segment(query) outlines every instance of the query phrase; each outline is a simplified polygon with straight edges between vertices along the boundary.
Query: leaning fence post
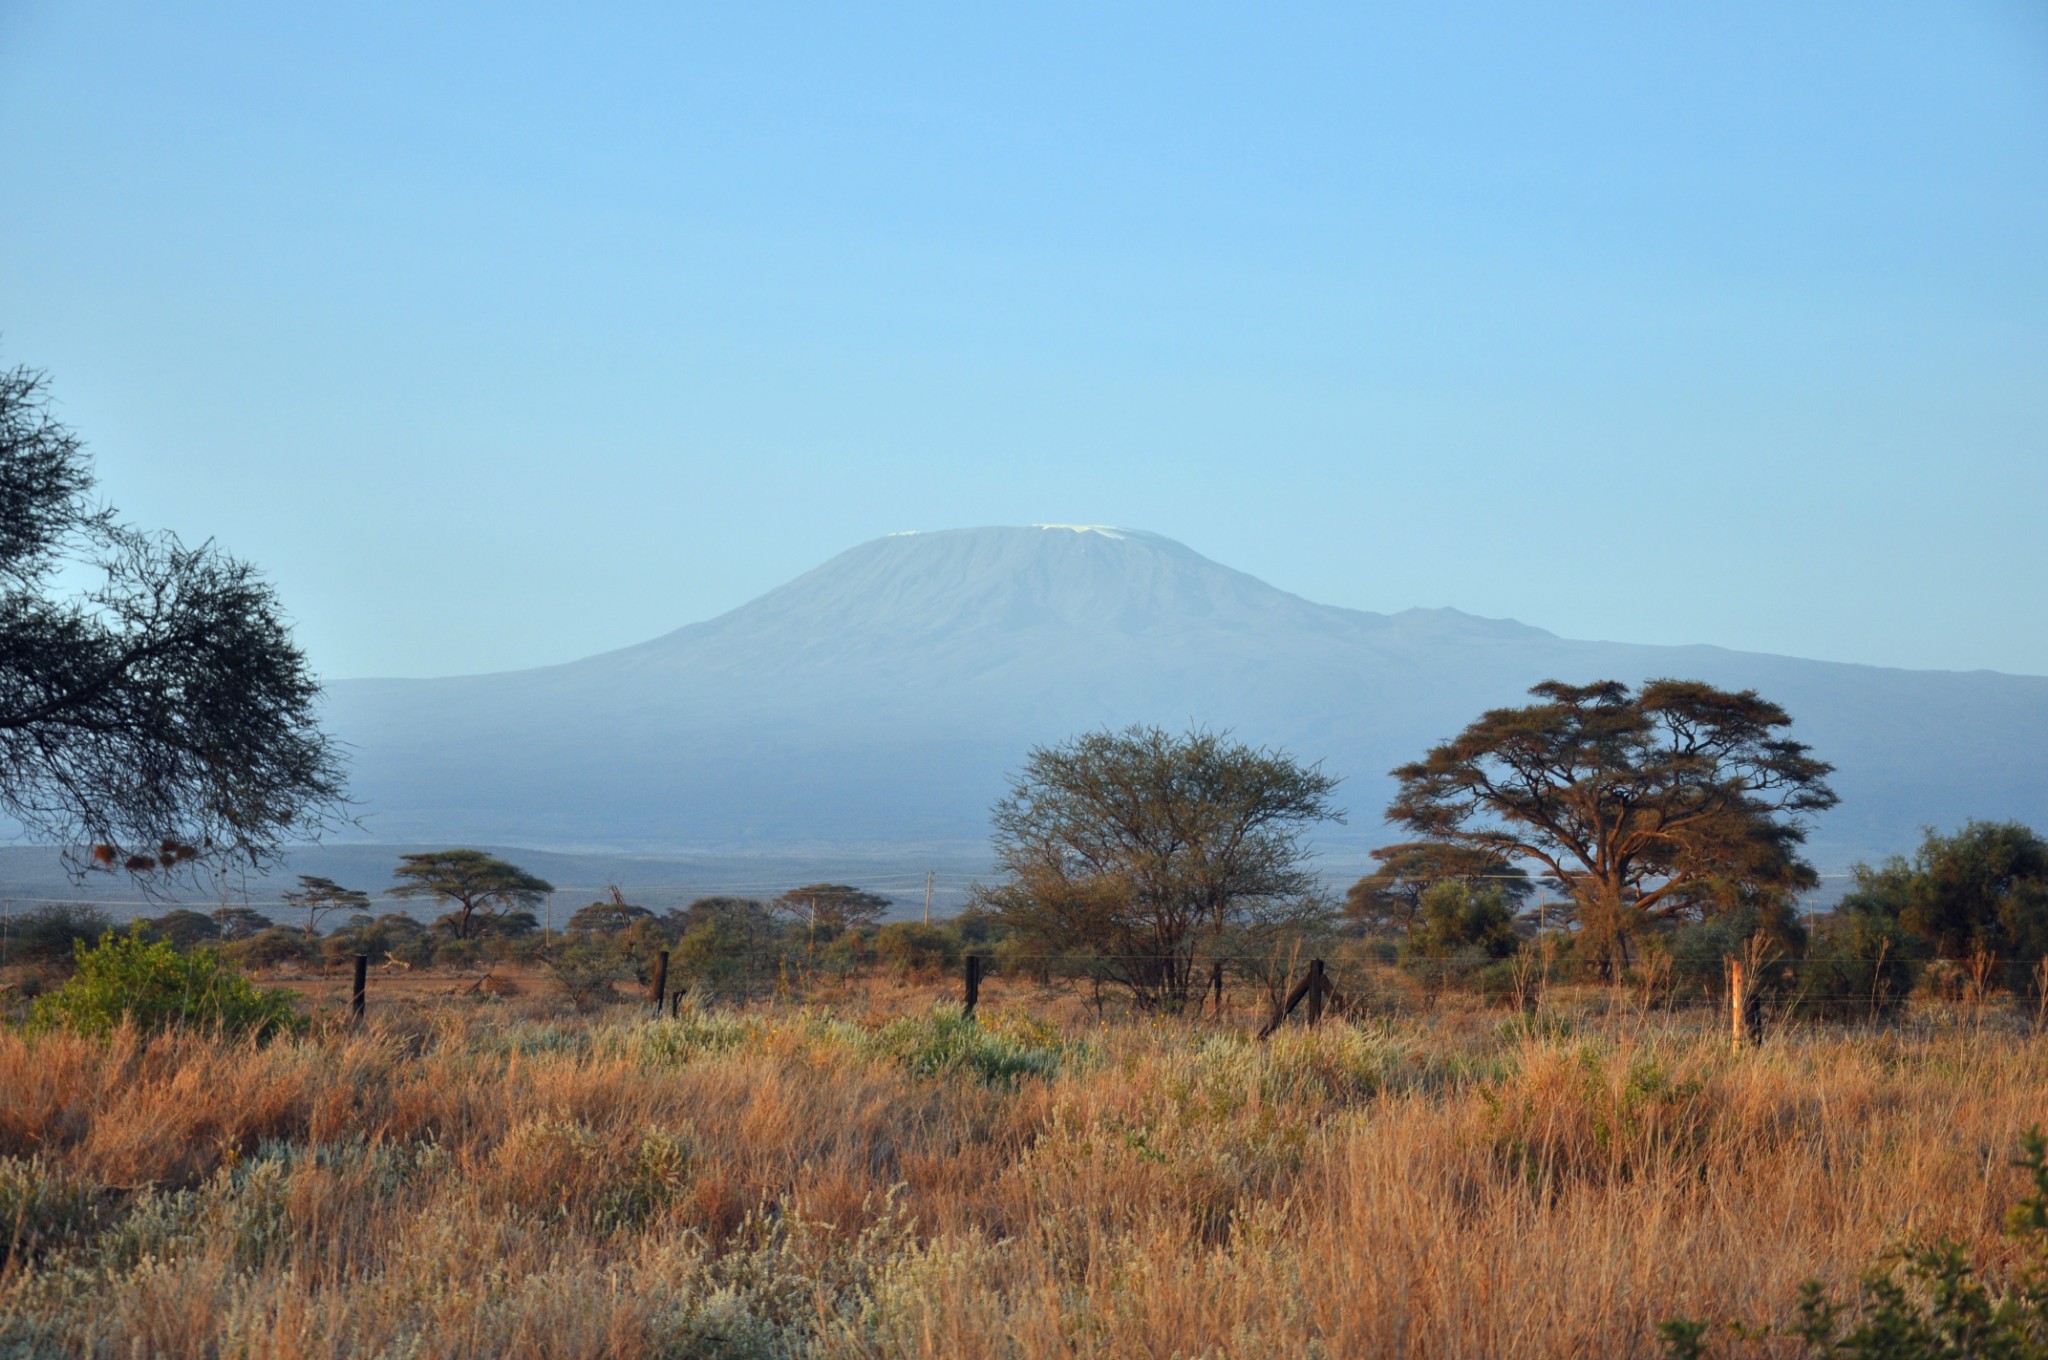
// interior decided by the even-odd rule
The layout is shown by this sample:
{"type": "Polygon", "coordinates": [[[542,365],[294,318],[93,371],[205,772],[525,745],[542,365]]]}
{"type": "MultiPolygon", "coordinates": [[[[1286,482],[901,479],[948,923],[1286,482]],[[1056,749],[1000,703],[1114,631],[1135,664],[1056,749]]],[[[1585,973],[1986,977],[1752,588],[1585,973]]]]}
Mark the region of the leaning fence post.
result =
{"type": "Polygon", "coordinates": [[[1309,986],[1306,1000],[1308,1004],[1307,1023],[1312,1027],[1318,1025],[1322,1017],[1325,993],[1328,989],[1323,959],[1312,959],[1309,968],[1309,986]]]}
{"type": "Polygon", "coordinates": [[[965,960],[965,988],[962,1018],[972,1017],[977,1006],[982,972],[982,961],[979,955],[969,954],[965,960]]]}
{"type": "Polygon", "coordinates": [[[651,985],[653,1007],[658,1017],[664,1009],[667,998],[667,979],[670,951],[663,950],[658,952],[651,985]]]}
{"type": "Polygon", "coordinates": [[[358,1024],[364,1021],[366,1012],[366,1002],[368,954],[356,954],[354,958],[353,981],[350,1008],[351,1020],[358,1024]]]}

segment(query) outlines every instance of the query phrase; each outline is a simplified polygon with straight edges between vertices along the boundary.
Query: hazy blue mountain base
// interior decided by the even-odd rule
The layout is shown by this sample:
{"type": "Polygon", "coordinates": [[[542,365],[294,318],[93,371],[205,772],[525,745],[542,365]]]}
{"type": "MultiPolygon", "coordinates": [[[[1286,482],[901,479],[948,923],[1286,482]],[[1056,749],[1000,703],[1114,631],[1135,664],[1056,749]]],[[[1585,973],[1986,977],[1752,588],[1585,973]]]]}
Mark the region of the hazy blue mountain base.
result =
{"type": "Polygon", "coordinates": [[[729,614],[623,650],[548,669],[447,679],[339,681],[328,698],[331,728],[355,747],[353,785],[369,837],[380,842],[484,843],[549,849],[868,862],[900,877],[944,852],[957,864],[986,854],[986,811],[1028,749],[1100,725],[1202,723],[1283,748],[1341,774],[1351,822],[1319,837],[1332,862],[1354,863],[1389,834],[1379,819],[1392,785],[1385,773],[1491,706],[1518,703],[1534,681],[1677,676],[1760,690],[1796,716],[1796,734],[1837,766],[1842,805],[1816,826],[1811,856],[1825,872],[1912,846],[1923,824],[1950,826],[1970,816],[2048,821],[2048,678],[1895,670],[1728,651],[1565,640],[1530,626],[1433,609],[1382,615],[1313,604],[1149,533],[1059,528],[994,528],[894,536],[862,545],[729,614]]]}

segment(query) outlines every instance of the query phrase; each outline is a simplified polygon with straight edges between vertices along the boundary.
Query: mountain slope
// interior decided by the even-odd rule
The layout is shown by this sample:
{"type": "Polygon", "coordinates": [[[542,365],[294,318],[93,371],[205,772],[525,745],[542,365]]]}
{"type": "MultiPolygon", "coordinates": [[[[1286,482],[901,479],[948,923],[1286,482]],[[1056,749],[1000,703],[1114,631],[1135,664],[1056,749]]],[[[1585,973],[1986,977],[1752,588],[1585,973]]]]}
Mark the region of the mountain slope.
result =
{"type": "Polygon", "coordinates": [[[1343,775],[1352,819],[1321,842],[1349,854],[1388,838],[1377,817],[1391,787],[1384,771],[1539,680],[1684,676],[1759,689],[1795,714],[1798,735],[1836,764],[1843,805],[1817,827],[1814,855],[1825,869],[1910,846],[1919,825],[1985,815],[2048,822],[2048,774],[2037,757],[2048,734],[2048,678],[1878,669],[1730,651],[1571,641],[1522,624],[1430,609],[1383,615],[1313,604],[1162,538],[1129,531],[1049,526],[893,536],[859,546],[728,614],[619,651],[540,670],[434,680],[336,682],[328,698],[331,727],[357,748],[354,787],[377,839],[477,839],[548,846],[667,850],[968,843],[985,837],[985,810],[1029,747],[1102,724],[1200,722],[1285,748],[1343,775]]]}

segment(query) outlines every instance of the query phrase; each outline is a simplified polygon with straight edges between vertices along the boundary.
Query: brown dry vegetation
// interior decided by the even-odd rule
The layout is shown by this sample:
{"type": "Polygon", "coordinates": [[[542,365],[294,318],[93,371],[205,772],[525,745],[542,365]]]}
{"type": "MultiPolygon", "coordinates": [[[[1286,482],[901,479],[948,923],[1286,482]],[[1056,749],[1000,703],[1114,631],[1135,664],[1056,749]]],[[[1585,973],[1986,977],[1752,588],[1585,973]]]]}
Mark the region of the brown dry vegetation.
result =
{"type": "Polygon", "coordinates": [[[2016,1023],[1921,1016],[1887,1032],[1790,1029],[1738,1055],[1706,1017],[1616,1010],[1570,996],[1533,1022],[1477,1010],[1288,1030],[1258,1046],[1238,1028],[1140,1019],[1102,1024],[1025,990],[994,990],[978,1031],[934,1015],[927,992],[901,987],[850,991],[832,1003],[652,1019],[630,1007],[591,1021],[547,1014],[536,996],[385,1002],[364,1034],[323,1021],[306,1037],[250,1048],[199,1037],[0,1036],[0,1353],[189,1356],[878,1356],[1653,1355],[1655,1322],[1675,1313],[1782,1322],[1804,1278],[1849,1285],[1877,1253],[1909,1236],[1957,1235],[1995,1274],[2013,1253],[1997,1226],[2020,1181],[2008,1162],[2020,1131],[2048,1115],[2048,1045],[2016,1023]]]}

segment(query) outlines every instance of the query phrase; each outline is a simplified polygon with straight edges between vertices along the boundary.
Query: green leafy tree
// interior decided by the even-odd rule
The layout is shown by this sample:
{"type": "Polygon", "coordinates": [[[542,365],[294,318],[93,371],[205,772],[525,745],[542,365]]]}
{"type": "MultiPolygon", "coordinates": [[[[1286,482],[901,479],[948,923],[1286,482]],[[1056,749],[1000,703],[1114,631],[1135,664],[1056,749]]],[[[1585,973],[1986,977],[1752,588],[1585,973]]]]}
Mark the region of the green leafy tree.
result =
{"type": "Polygon", "coordinates": [[[229,907],[223,906],[211,913],[221,939],[227,941],[246,940],[272,928],[273,924],[269,917],[260,910],[244,906],[229,907]]]}
{"type": "Polygon", "coordinates": [[[278,600],[253,569],[207,543],[194,547],[123,525],[92,497],[95,477],[80,439],[51,416],[44,376],[18,367],[0,374],[0,817],[41,842],[93,846],[87,864],[149,876],[197,867],[261,866],[276,857],[284,837],[307,838],[333,819],[343,802],[340,756],[315,723],[319,685],[293,642],[278,600]]]}
{"type": "Polygon", "coordinates": [[[137,924],[150,937],[163,940],[182,950],[219,940],[221,936],[220,924],[212,915],[187,908],[178,908],[153,918],[142,919],[137,924]]]}
{"type": "Polygon", "coordinates": [[[306,932],[309,937],[318,935],[318,923],[321,916],[332,911],[354,913],[366,911],[372,902],[368,894],[360,890],[343,887],[330,878],[302,874],[298,879],[298,888],[281,893],[281,900],[288,904],[305,908],[307,913],[306,932]]]}
{"type": "Polygon", "coordinates": [[[1387,816],[1425,839],[1540,865],[1575,900],[1585,953],[1610,977],[1626,962],[1629,938],[1650,923],[1706,913],[1735,897],[1784,896],[1817,885],[1815,873],[1799,856],[1808,817],[1837,803],[1825,779],[1832,769],[1782,733],[1792,719],[1753,691],[1726,692],[1696,681],[1648,681],[1639,693],[1611,680],[1578,687],[1549,680],[1532,688],[1536,704],[1492,710],[1416,762],[1394,770],[1400,786],[1387,816]]]}
{"type": "Polygon", "coordinates": [[[217,1028],[227,1035],[267,1036],[292,1029],[297,1021],[286,993],[257,988],[212,950],[182,953],[165,941],[148,939],[136,931],[118,936],[109,930],[95,947],[77,944],[74,974],[60,990],[36,999],[30,1021],[36,1028],[59,1028],[90,1035],[104,1035],[125,1022],[147,1032],[177,1027],[217,1028]]]}
{"type": "Polygon", "coordinates": [[[1521,942],[1514,928],[1514,911],[1507,893],[1491,883],[1476,888],[1458,880],[1446,879],[1433,884],[1421,896],[1417,913],[1401,949],[1402,966],[1436,986],[1465,976],[1493,962],[1513,956],[1521,942]]]}
{"type": "Polygon", "coordinates": [[[402,855],[391,896],[403,899],[430,897],[448,906],[449,933],[462,940],[503,913],[538,906],[553,886],[546,881],[494,856],[470,848],[402,855]]]}
{"type": "Polygon", "coordinates": [[[1527,873],[1507,857],[1486,849],[1432,842],[1408,842],[1379,848],[1371,852],[1381,867],[1357,880],[1347,892],[1344,907],[1345,916],[1368,931],[1408,931],[1417,919],[1423,894],[1436,883],[1450,881],[1473,887],[1496,886],[1504,893],[1512,908],[1519,909],[1534,887],[1527,873]]]}
{"type": "Polygon", "coordinates": [[[642,907],[627,903],[620,888],[613,884],[608,890],[610,900],[600,900],[578,909],[567,922],[565,929],[568,934],[585,934],[610,937],[619,935],[638,923],[653,920],[653,913],[642,907]]]}
{"type": "Polygon", "coordinates": [[[1034,748],[992,814],[996,861],[1006,881],[978,893],[977,904],[1000,912],[1007,924],[1051,954],[1090,956],[1107,979],[1128,989],[1141,1005],[1179,1008],[1207,979],[1200,964],[1232,930],[1293,914],[1318,888],[1307,867],[1306,829],[1324,820],[1342,820],[1330,800],[1337,781],[1278,752],[1250,747],[1202,729],[1176,736],[1154,726],[1085,734],[1059,746],[1034,748]]]}
{"type": "Polygon", "coordinates": [[[111,927],[112,922],[106,913],[88,904],[68,903],[46,903],[11,917],[7,924],[6,953],[9,961],[57,965],[67,964],[75,955],[75,946],[80,943],[91,944],[111,927]]]}
{"type": "Polygon", "coordinates": [[[1881,867],[1856,866],[1854,887],[1840,905],[1843,913],[1894,922],[1938,958],[1960,960],[1979,953],[1991,956],[1999,983],[2015,991],[2030,985],[2036,965],[2048,954],[2048,841],[2022,824],[1973,821],[1946,836],[1930,828],[1911,861],[1896,856],[1881,867]]]}
{"type": "Polygon", "coordinates": [[[685,910],[667,914],[680,929],[670,959],[678,977],[705,984],[714,989],[751,992],[756,981],[767,977],[773,969],[780,949],[777,924],[763,903],[749,899],[718,897],[695,900],[685,910]]]}

